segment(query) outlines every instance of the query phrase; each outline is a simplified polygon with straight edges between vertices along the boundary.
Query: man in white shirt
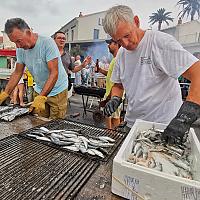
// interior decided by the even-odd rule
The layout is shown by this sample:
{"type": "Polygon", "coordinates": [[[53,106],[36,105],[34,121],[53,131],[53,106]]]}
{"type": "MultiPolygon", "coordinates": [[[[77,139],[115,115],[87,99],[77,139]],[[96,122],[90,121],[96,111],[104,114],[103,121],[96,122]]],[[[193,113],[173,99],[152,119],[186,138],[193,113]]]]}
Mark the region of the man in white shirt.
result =
{"type": "Polygon", "coordinates": [[[119,5],[109,9],[104,19],[104,30],[117,42],[122,46],[119,50],[116,59],[116,65],[112,75],[112,81],[115,83],[112,89],[112,97],[105,107],[104,113],[109,116],[114,112],[121,102],[122,93],[124,88],[128,101],[128,105],[125,120],[130,128],[137,118],[155,122],[170,123],[162,135],[162,139],[168,143],[182,143],[185,139],[191,125],[200,115],[200,93],[199,89],[200,85],[200,61],[187,51],[171,36],[162,32],[156,31],[145,31],[139,28],[139,18],[133,15],[132,10],[127,6],[119,5]],[[182,75],[191,81],[191,86],[189,94],[186,101],[182,104],[181,92],[177,78],[182,75]]]}
{"type": "MultiPolygon", "coordinates": [[[[81,85],[81,71],[77,71],[75,74],[75,85],[81,85]]],[[[81,64],[80,58],[81,59],[80,55],[77,55],[75,59],[74,66],[77,67],[75,66],[80,66],[81,64]]]]}

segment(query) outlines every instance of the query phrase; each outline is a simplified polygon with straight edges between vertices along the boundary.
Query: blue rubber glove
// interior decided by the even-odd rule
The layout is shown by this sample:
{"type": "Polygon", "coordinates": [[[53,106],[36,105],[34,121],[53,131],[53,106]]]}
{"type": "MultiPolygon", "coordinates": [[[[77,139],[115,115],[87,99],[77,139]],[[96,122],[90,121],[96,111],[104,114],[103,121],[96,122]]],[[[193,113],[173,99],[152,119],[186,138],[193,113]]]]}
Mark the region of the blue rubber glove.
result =
{"type": "Polygon", "coordinates": [[[176,116],[169,124],[162,134],[161,137],[162,141],[169,144],[182,144],[185,142],[186,142],[190,127],[191,127],[192,123],[196,121],[200,116],[200,105],[197,104],[189,101],[185,101],[182,105],[178,112],[176,116]]]}
{"type": "Polygon", "coordinates": [[[106,104],[104,108],[104,115],[108,116],[108,117],[112,115],[112,113],[114,113],[122,102],[122,98],[117,96],[113,96],[106,104]]]}

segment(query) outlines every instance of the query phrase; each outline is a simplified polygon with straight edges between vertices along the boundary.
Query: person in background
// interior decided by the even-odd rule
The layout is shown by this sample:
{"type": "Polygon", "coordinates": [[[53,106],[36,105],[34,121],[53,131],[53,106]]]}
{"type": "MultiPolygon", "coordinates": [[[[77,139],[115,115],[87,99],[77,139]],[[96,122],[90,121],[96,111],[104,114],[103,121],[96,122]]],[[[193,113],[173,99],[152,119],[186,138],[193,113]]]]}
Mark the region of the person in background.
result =
{"type": "Polygon", "coordinates": [[[27,67],[33,77],[35,82],[34,93],[34,100],[30,107],[30,112],[36,113],[40,116],[44,117],[48,117],[52,119],[63,118],[65,117],[67,105],[67,90],[68,84],[67,75],[63,66],[62,63],[59,51],[53,39],[49,37],[44,37],[34,33],[28,25],[23,19],[19,18],[11,18],[13,19],[8,19],[5,25],[5,32],[8,36],[10,40],[16,44],[17,50],[17,54],[16,69],[12,74],[8,83],[4,91],[0,95],[0,104],[2,104],[12,92],[22,76],[26,65],[27,67]]]}
{"type": "MultiPolygon", "coordinates": [[[[70,79],[72,84],[76,83],[75,82],[75,73],[70,70],[70,79]]],[[[72,65],[74,65],[75,59],[75,57],[73,56],[71,56],[72,65]]]]}
{"type": "Polygon", "coordinates": [[[86,70],[87,66],[81,70],[81,83],[82,85],[86,85],[87,81],[87,75],[88,77],[87,72],[87,68],[86,70]]]}
{"type": "MultiPolygon", "coordinates": [[[[19,103],[20,106],[23,107],[25,106],[24,101],[24,92],[25,88],[24,86],[24,82],[23,78],[25,77],[22,76],[19,81],[17,85],[14,89],[11,100],[11,104],[12,102],[15,106],[16,105],[19,103]]],[[[16,64],[15,62],[15,67],[13,68],[16,68],[16,64]]]]}
{"type": "Polygon", "coordinates": [[[33,84],[34,83],[33,78],[27,67],[25,69],[25,74],[27,78],[26,77],[27,81],[27,97],[28,103],[32,102],[33,100],[33,95],[34,91],[33,84]]]}
{"type": "MultiPolygon", "coordinates": [[[[106,40],[106,42],[108,45],[109,51],[113,56],[113,58],[109,66],[108,71],[103,68],[99,67],[98,67],[97,71],[105,75],[106,77],[106,87],[105,100],[101,102],[100,101],[100,105],[105,106],[105,103],[109,101],[111,97],[111,91],[112,87],[114,84],[111,80],[111,78],[112,72],[115,66],[115,58],[120,47],[121,46],[112,39],[108,39],[110,40],[106,40]]],[[[107,128],[112,129],[113,129],[119,125],[120,123],[120,114],[121,112],[120,105],[115,112],[110,116],[106,117],[106,124],[107,128]]]]}
{"type": "Polygon", "coordinates": [[[71,75],[70,70],[73,73],[81,73],[81,70],[87,66],[87,64],[91,61],[91,57],[89,56],[88,55],[82,63],[80,61],[78,64],[74,65],[71,59],[71,57],[68,51],[66,51],[64,47],[65,47],[66,38],[65,33],[61,31],[57,31],[54,35],[54,39],[58,47],[61,57],[63,65],[68,75],[68,82],[70,83],[68,88],[68,92],[70,90],[71,86],[71,75]]]}
{"type": "MultiPolygon", "coordinates": [[[[77,71],[75,74],[75,85],[81,85],[81,71],[77,71]]],[[[81,64],[81,60],[79,59],[81,59],[80,55],[77,55],[75,58],[74,66],[80,66],[81,64]]]]}
{"type": "Polygon", "coordinates": [[[141,119],[149,121],[164,123],[169,124],[160,137],[164,142],[170,144],[181,144],[185,142],[190,128],[193,122],[197,120],[200,116],[200,61],[182,47],[172,36],[160,31],[144,30],[140,28],[139,18],[134,14],[130,7],[123,5],[119,5],[113,7],[108,10],[105,16],[103,25],[105,32],[109,34],[114,40],[122,46],[119,50],[116,59],[116,64],[112,74],[111,80],[115,83],[112,89],[112,95],[111,100],[105,105],[104,113],[109,116],[115,111],[122,101],[123,88],[125,91],[128,102],[125,119],[128,127],[132,127],[136,119],[141,119]],[[181,74],[191,82],[190,90],[188,95],[186,101],[182,102],[181,93],[178,78],[181,74]]]}

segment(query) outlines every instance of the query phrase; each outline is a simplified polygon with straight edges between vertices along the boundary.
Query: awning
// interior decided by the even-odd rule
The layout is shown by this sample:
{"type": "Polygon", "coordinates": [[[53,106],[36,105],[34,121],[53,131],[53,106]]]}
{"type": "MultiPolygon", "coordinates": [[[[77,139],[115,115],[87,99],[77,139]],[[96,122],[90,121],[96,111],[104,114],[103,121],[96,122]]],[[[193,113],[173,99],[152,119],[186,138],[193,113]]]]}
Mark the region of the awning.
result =
{"type": "Polygon", "coordinates": [[[16,56],[16,50],[14,49],[0,49],[0,56],[14,56],[12,57],[16,56]]]}

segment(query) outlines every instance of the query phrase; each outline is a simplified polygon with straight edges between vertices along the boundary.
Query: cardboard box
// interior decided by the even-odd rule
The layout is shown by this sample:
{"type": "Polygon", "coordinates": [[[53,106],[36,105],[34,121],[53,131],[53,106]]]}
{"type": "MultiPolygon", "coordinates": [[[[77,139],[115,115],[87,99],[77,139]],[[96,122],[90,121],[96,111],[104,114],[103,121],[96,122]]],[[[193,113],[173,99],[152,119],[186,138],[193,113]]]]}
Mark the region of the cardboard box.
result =
{"type": "Polygon", "coordinates": [[[137,120],[127,136],[119,151],[115,157],[113,162],[112,181],[112,192],[118,195],[131,200],[192,200],[200,200],[200,144],[197,138],[193,129],[190,129],[189,138],[191,142],[193,161],[192,169],[193,175],[194,180],[190,180],[172,175],[152,169],[137,165],[127,162],[128,157],[131,153],[133,146],[133,142],[136,137],[138,132],[152,128],[153,123],[156,129],[165,129],[166,125],[157,123],[149,122],[141,120],[137,120]],[[133,192],[128,189],[129,187],[133,192]]]}

